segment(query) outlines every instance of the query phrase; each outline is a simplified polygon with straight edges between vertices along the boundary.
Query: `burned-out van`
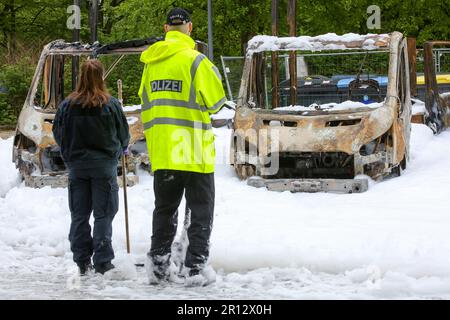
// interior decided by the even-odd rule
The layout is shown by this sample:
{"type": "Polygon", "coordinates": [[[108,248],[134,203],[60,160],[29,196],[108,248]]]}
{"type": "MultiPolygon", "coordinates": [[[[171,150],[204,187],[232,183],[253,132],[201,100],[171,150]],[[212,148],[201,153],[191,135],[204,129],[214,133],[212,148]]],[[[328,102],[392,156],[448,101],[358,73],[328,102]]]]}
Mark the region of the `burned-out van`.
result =
{"type": "MultiPolygon", "coordinates": [[[[95,44],[68,43],[62,40],[54,41],[45,46],[41,54],[26,100],[20,113],[14,139],[13,150],[13,161],[16,165],[27,186],[34,187],[50,186],[55,187],[63,187],[67,185],[68,172],[52,133],[52,124],[59,104],[75,87],[79,70],[79,65],[86,59],[99,59],[105,66],[105,73],[104,77],[112,94],[116,95],[120,92],[119,87],[123,87],[123,96],[118,98],[126,103],[123,109],[128,121],[131,139],[130,144],[130,151],[127,161],[127,184],[132,185],[138,182],[137,170],[141,169],[151,172],[151,166],[148,155],[140,114],[141,108],[137,93],[139,84],[132,83],[132,79],[140,76],[143,67],[138,56],[149,46],[163,38],[150,38],[141,40],[133,40],[105,45],[95,44]]],[[[207,47],[203,42],[197,41],[197,48],[204,53],[207,47]]],[[[121,175],[122,169],[119,163],[118,175],[121,175]]]]}
{"type": "Polygon", "coordinates": [[[281,191],[285,190],[307,192],[323,191],[328,192],[351,193],[362,192],[368,189],[368,177],[377,180],[398,174],[407,166],[411,125],[411,105],[407,40],[399,31],[388,34],[376,34],[360,35],[355,34],[290,37],[257,36],[249,40],[234,121],[231,152],[231,162],[239,178],[247,179],[249,185],[281,191]]]}

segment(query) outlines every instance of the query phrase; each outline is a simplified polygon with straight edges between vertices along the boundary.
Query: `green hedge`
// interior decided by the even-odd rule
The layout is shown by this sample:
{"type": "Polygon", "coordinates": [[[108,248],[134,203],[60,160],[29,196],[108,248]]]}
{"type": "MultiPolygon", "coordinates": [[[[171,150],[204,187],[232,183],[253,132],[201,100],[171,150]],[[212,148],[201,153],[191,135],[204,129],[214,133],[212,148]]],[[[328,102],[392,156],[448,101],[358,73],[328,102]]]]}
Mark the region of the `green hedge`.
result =
{"type": "Polygon", "coordinates": [[[0,87],[4,88],[7,91],[4,93],[0,93],[0,125],[12,125],[16,123],[17,119],[27,95],[34,71],[35,65],[30,63],[29,61],[20,61],[19,63],[12,65],[0,65],[0,87]]]}

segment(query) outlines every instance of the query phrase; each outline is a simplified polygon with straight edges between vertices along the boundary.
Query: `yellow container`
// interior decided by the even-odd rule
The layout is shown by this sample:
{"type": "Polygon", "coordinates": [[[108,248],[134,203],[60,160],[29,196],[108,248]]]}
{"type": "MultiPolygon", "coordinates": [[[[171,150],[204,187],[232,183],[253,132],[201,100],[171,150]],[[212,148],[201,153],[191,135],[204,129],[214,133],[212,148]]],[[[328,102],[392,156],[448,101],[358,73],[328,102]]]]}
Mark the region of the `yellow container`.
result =
{"type": "MultiPolygon", "coordinates": [[[[450,84],[450,74],[440,74],[436,76],[438,85],[439,84],[450,84]]],[[[420,85],[424,85],[425,83],[425,81],[424,76],[417,76],[417,84],[420,85]]]]}

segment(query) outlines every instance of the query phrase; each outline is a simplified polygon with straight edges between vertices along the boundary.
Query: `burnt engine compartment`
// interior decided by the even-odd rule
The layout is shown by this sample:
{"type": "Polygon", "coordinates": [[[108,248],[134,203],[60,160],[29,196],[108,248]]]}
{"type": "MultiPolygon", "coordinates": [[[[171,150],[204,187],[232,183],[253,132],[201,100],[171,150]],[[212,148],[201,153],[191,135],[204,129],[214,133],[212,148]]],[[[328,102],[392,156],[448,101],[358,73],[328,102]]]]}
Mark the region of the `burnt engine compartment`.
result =
{"type": "Polygon", "coordinates": [[[64,162],[61,156],[60,150],[60,146],[55,145],[44,149],[41,154],[41,161],[43,172],[62,172],[66,171],[66,167],[64,162]]]}
{"type": "Polygon", "coordinates": [[[288,152],[283,152],[276,155],[272,154],[270,157],[279,156],[279,168],[277,174],[270,176],[265,176],[265,178],[274,178],[278,179],[287,178],[295,178],[312,179],[316,178],[331,179],[353,179],[354,175],[354,156],[341,152],[304,152],[300,153],[288,152]]]}

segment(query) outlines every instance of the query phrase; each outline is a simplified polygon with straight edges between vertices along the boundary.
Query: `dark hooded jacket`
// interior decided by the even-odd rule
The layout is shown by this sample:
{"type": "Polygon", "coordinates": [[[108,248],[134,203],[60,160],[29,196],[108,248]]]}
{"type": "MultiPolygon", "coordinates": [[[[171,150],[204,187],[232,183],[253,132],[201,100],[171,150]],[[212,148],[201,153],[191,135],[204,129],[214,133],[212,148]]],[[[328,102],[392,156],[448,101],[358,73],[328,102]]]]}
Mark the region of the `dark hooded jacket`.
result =
{"type": "Polygon", "coordinates": [[[108,102],[101,107],[83,108],[75,103],[72,106],[70,101],[66,99],[61,103],[55,116],[52,129],[55,140],[61,149],[61,154],[64,161],[69,169],[86,169],[113,166],[117,166],[120,157],[124,149],[127,148],[130,138],[128,124],[120,103],[116,98],[111,97],[108,102]]]}

